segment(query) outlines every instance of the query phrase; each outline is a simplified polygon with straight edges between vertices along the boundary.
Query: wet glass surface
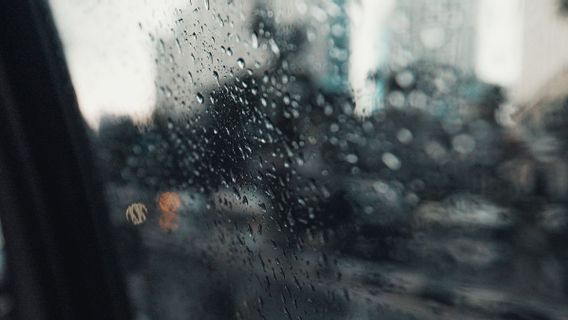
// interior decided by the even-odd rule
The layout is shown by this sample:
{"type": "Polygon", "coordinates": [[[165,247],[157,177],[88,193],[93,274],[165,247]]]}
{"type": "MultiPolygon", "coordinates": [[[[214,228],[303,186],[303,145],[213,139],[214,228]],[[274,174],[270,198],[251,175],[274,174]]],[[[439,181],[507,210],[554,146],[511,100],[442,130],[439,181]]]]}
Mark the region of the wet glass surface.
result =
{"type": "Polygon", "coordinates": [[[131,297],[139,319],[567,319],[568,272],[567,229],[568,166],[566,162],[568,87],[568,43],[557,40],[568,35],[568,18],[565,1],[481,0],[453,1],[296,0],[292,1],[198,0],[166,3],[50,0],[78,98],[93,141],[131,297]]]}

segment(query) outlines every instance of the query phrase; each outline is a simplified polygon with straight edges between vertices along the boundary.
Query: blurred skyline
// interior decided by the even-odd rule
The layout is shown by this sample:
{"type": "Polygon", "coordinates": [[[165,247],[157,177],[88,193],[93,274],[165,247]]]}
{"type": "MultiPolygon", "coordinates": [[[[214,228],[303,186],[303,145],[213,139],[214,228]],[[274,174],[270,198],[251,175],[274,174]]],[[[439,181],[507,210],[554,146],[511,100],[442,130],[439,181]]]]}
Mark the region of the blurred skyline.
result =
{"type": "MultiPolygon", "coordinates": [[[[368,79],[369,74],[409,55],[411,59],[433,57],[465,71],[474,72],[480,80],[503,86],[509,93],[510,102],[521,105],[530,101],[559,70],[565,70],[568,62],[568,42],[558,40],[568,32],[568,20],[559,14],[557,0],[528,1],[524,0],[469,0],[456,5],[455,1],[439,1],[435,7],[428,1],[397,1],[349,0],[341,10],[332,0],[318,0],[309,3],[296,1],[267,1],[281,24],[290,25],[296,23],[317,25],[319,29],[306,28],[310,51],[305,56],[303,68],[310,73],[321,77],[325,68],[326,52],[329,48],[325,34],[333,31],[329,24],[332,16],[343,10],[348,14],[349,22],[349,82],[357,104],[356,111],[363,115],[376,107],[378,84],[368,79]]],[[[187,52],[172,57],[175,67],[190,73],[195,86],[189,86],[183,97],[190,106],[195,103],[194,95],[200,90],[215,85],[214,71],[218,72],[221,82],[243,71],[236,67],[236,59],[241,56],[247,61],[247,67],[258,73],[265,69],[271,53],[269,48],[253,49],[248,24],[255,2],[246,2],[230,5],[225,2],[210,0],[208,10],[204,1],[174,1],[166,3],[127,1],[88,1],[50,0],[69,66],[81,110],[88,124],[97,129],[101,115],[130,115],[137,121],[143,121],[155,107],[160,89],[170,80],[157,78],[166,56],[160,56],[159,43],[176,37],[175,30],[203,30],[185,47],[190,49],[192,60],[187,52]],[[231,40],[234,44],[234,55],[224,54],[222,42],[231,40]],[[216,27],[217,17],[226,16],[230,24],[216,27]],[[209,51],[216,60],[207,62],[209,51]],[[195,21],[179,21],[191,16],[195,21]],[[227,33],[241,42],[226,38],[227,33]]]]}

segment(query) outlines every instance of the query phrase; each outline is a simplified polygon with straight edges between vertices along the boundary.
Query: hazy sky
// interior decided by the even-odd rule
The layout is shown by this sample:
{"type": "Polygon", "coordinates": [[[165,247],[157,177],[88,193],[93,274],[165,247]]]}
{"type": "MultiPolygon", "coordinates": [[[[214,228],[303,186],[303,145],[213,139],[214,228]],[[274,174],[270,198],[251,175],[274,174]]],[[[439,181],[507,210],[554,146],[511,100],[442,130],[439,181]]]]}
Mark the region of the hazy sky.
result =
{"type": "Polygon", "coordinates": [[[145,30],[168,30],[161,25],[173,22],[173,7],[183,1],[170,1],[167,7],[160,1],[147,1],[143,2],[135,0],[106,1],[92,0],[79,1],[65,0],[50,0],[50,2],[61,37],[71,75],[81,109],[89,124],[96,126],[100,115],[104,113],[144,116],[153,106],[155,101],[155,89],[154,85],[155,65],[152,60],[154,49],[147,34],[140,29],[139,22],[143,22],[145,30]]]}
{"type": "MultiPolygon", "coordinates": [[[[154,61],[156,46],[150,39],[149,33],[158,38],[171,39],[176,17],[176,8],[202,9],[194,17],[199,20],[193,27],[210,24],[203,34],[218,39],[215,48],[227,40],[227,30],[245,39],[240,44],[242,55],[255,60],[263,54],[250,52],[249,37],[238,24],[246,24],[253,1],[245,1],[249,8],[238,7],[234,25],[219,28],[212,23],[217,12],[227,15],[226,6],[217,8],[214,0],[173,1],[105,0],[49,0],[60,32],[71,75],[82,112],[90,126],[97,127],[101,114],[130,115],[136,119],[144,119],[156,103],[156,65],[154,61]],[[206,1],[211,8],[206,10],[206,1]]],[[[475,70],[480,79],[510,88],[515,101],[526,101],[551,77],[568,66],[568,41],[559,40],[568,35],[568,23],[556,14],[555,0],[528,1],[524,0],[478,0],[477,24],[475,32],[476,61],[475,70]]],[[[375,84],[368,81],[367,77],[387,56],[381,55],[388,38],[386,26],[397,0],[352,0],[347,7],[350,18],[350,43],[351,49],[349,78],[359,108],[372,105],[372,100],[375,96],[375,84]]],[[[303,0],[280,1],[272,0],[272,5],[277,4],[278,12],[283,12],[284,19],[304,19],[316,21],[322,10],[310,13],[303,0]]],[[[222,54],[205,74],[195,81],[202,86],[213,81],[212,70],[221,64],[233,67],[216,70],[227,73],[234,69],[236,58],[222,54]]],[[[323,47],[317,41],[325,41],[324,36],[318,35],[312,45],[314,52],[305,55],[306,69],[325,59],[325,55],[313,53],[323,47]]],[[[203,49],[194,46],[193,51],[198,58],[207,54],[203,49]]],[[[185,68],[199,68],[197,63],[190,67],[186,56],[180,63],[185,68]]],[[[218,6],[227,4],[223,0],[218,6]]]]}

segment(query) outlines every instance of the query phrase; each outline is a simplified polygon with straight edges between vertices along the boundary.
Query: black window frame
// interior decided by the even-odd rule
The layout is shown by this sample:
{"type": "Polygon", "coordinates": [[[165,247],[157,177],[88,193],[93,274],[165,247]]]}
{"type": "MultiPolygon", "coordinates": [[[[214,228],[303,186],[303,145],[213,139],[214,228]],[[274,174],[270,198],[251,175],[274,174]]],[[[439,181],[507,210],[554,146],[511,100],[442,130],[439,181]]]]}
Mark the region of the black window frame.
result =
{"type": "Polygon", "coordinates": [[[47,2],[30,0],[16,1],[0,0],[0,125],[0,218],[6,242],[5,246],[9,276],[9,288],[14,298],[14,317],[18,319],[99,319],[132,319],[132,314],[126,292],[125,278],[119,264],[108,214],[105,206],[101,183],[94,162],[86,126],[80,113],[60,42],[47,2]]]}

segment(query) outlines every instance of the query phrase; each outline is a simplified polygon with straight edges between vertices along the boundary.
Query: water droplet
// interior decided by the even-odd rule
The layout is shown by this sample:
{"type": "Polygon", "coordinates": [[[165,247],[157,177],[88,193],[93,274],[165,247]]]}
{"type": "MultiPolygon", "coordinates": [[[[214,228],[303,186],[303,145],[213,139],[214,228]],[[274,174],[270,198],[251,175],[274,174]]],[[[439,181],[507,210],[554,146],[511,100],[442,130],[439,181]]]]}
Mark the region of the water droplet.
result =
{"type": "Polygon", "coordinates": [[[181,54],[182,52],[182,48],[180,42],[178,38],[175,39],[177,50],[178,48],[178,53],[181,54]]]}
{"type": "Polygon", "coordinates": [[[387,152],[382,155],[382,160],[385,165],[390,169],[392,170],[396,170],[400,169],[401,165],[401,163],[399,159],[394,154],[387,152]]]}
{"type": "Polygon", "coordinates": [[[413,135],[411,131],[407,129],[403,128],[404,129],[400,129],[397,134],[397,138],[401,143],[406,144],[411,142],[413,138],[413,135]]]}
{"type": "Polygon", "coordinates": [[[353,154],[348,154],[345,158],[346,161],[351,164],[354,164],[358,162],[358,158],[357,155],[353,154]]]}
{"type": "Polygon", "coordinates": [[[274,54],[278,55],[280,54],[280,50],[278,46],[274,40],[275,39],[270,39],[269,43],[270,45],[271,50],[274,54]]]}
{"type": "Polygon", "coordinates": [[[220,84],[219,79],[219,75],[217,71],[213,71],[213,75],[218,85],[220,84]]]}
{"type": "Polygon", "coordinates": [[[462,154],[464,154],[471,153],[475,148],[476,143],[473,137],[467,134],[461,134],[457,136],[455,136],[452,140],[452,146],[454,150],[462,154]]]}
{"type": "Polygon", "coordinates": [[[204,98],[202,94],[201,93],[197,93],[196,96],[196,98],[199,103],[203,103],[204,102],[204,98]]]}
{"type": "Polygon", "coordinates": [[[237,61],[238,66],[242,69],[246,68],[245,67],[245,63],[244,59],[240,58],[237,61]]]}
{"type": "Polygon", "coordinates": [[[251,36],[251,41],[252,47],[256,49],[259,46],[258,37],[256,33],[257,32],[253,32],[251,36]]]}
{"type": "Polygon", "coordinates": [[[396,75],[396,79],[397,84],[403,88],[407,88],[411,86],[414,82],[415,81],[413,73],[407,70],[396,75]]]}
{"type": "Polygon", "coordinates": [[[166,49],[165,48],[165,44],[163,40],[161,39],[159,39],[158,52],[162,54],[164,53],[166,49]]]}

